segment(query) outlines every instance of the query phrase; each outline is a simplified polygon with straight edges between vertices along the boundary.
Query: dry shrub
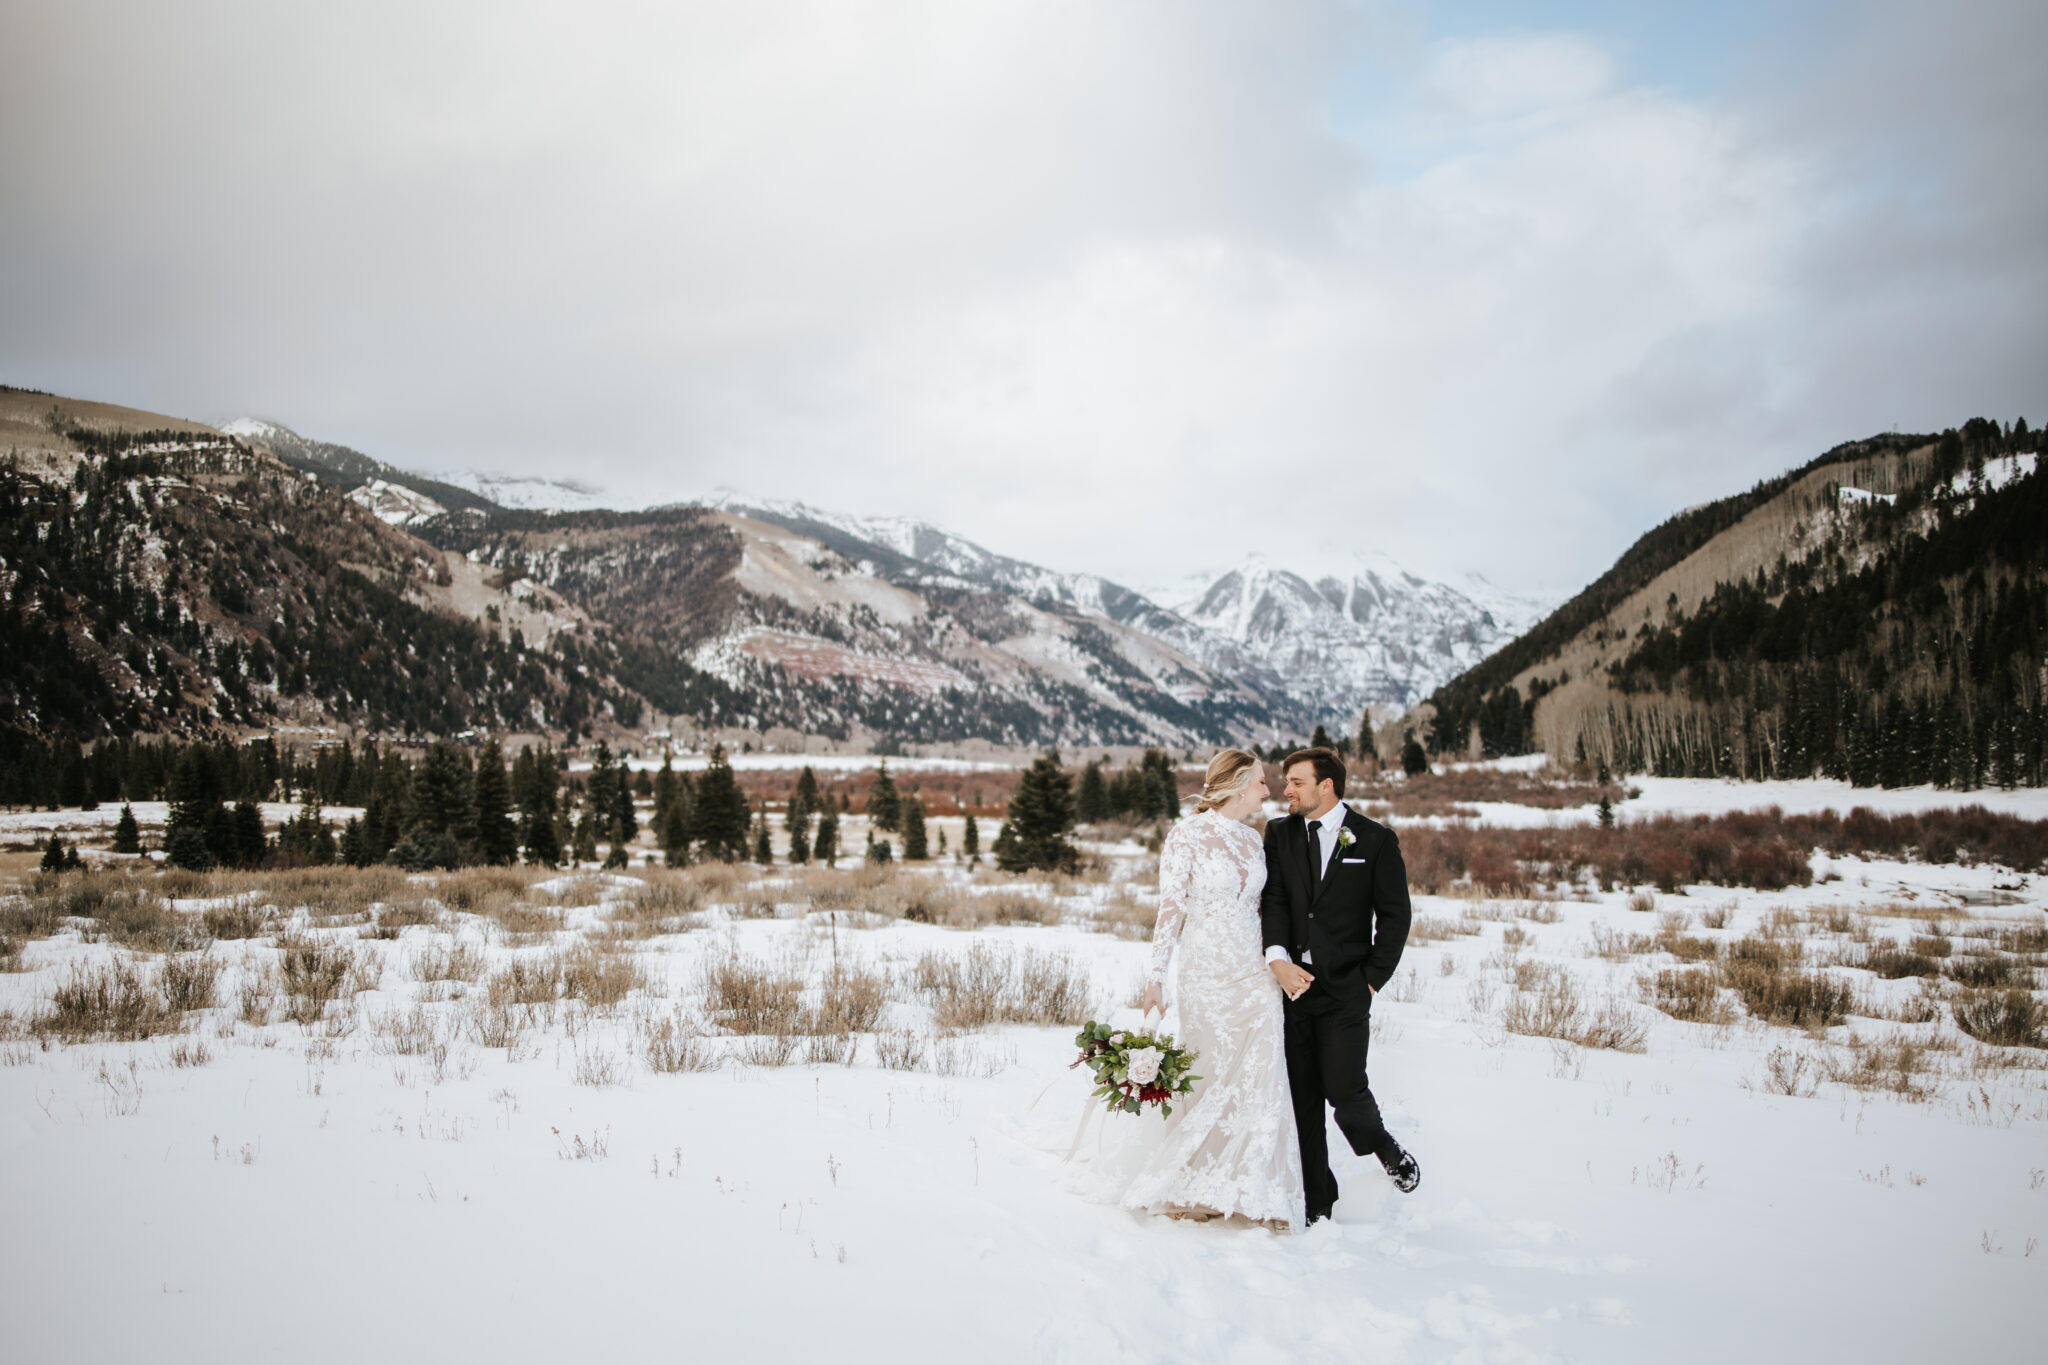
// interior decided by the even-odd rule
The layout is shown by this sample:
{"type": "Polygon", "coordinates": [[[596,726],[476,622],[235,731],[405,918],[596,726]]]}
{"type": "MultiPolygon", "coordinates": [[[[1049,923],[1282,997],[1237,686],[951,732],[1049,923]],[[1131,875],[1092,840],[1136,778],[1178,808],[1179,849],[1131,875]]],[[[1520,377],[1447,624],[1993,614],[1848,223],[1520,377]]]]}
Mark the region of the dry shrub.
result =
{"type": "MultiPolygon", "coordinates": [[[[876,908],[875,902],[887,895],[897,876],[895,865],[861,864],[845,870],[805,869],[793,873],[788,898],[820,911],[864,911],[902,918],[902,912],[876,908]]],[[[916,882],[927,883],[932,879],[919,877],[916,882]]]]}
{"type": "Polygon", "coordinates": [[[1702,927],[1713,930],[1719,930],[1727,928],[1734,916],[1737,907],[1734,902],[1722,902],[1701,912],[1701,921],[1702,927]]]}
{"type": "Polygon", "coordinates": [[[237,989],[237,1017],[252,1026],[261,1027],[270,1023],[273,1001],[281,987],[281,978],[275,965],[267,962],[251,966],[245,959],[237,989]]]}
{"type": "Polygon", "coordinates": [[[640,939],[685,932],[691,927],[690,918],[703,909],[704,891],[701,882],[691,878],[669,875],[653,878],[624,897],[611,903],[607,912],[612,932],[621,937],[640,939]]]}
{"type": "Polygon", "coordinates": [[[1811,1097],[1817,1090],[1825,1070],[1824,1063],[1804,1053],[1783,1047],[1776,1047],[1766,1056],[1764,1083],[1766,1091],[1796,1097],[1811,1097]]]}
{"type": "Polygon", "coordinates": [[[1929,978],[1941,973],[1941,962],[1930,955],[1889,942],[1878,942],[1869,949],[1861,965],[1883,979],[1929,978]]]}
{"type": "Polygon", "coordinates": [[[907,1071],[918,1070],[925,1061],[931,1042],[929,1035],[910,1030],[897,1030],[878,1034],[875,1039],[875,1049],[878,1063],[885,1069],[907,1071]]]}
{"type": "Polygon", "coordinates": [[[327,1004],[343,995],[345,983],[357,965],[354,952],[341,944],[316,938],[291,935],[279,939],[278,971],[287,1000],[286,1016],[295,1023],[311,1024],[323,1016],[327,1004]]]}
{"type": "Polygon", "coordinates": [[[2017,973],[2012,959],[1994,952],[1965,954],[1953,957],[1945,964],[1946,974],[1960,985],[1975,989],[1992,989],[2005,988],[2020,984],[2015,980],[2017,973]]]}
{"type": "Polygon", "coordinates": [[[1732,1022],[1732,1009],[1721,995],[1717,973],[1707,969],[1666,969],[1638,978],[1644,1000],[1670,1017],[1689,1022],[1724,1024],[1732,1022]]]}
{"type": "Polygon", "coordinates": [[[820,985],[820,1002],[808,1031],[823,1035],[844,1035],[873,1032],[879,1023],[889,1001],[888,980],[879,973],[856,967],[835,969],[827,974],[820,985]]]}
{"type": "Polygon", "coordinates": [[[1474,888],[1522,888],[1540,879],[1571,880],[1588,871],[1606,886],[1633,886],[1648,882],[1667,892],[1695,884],[1744,885],[1772,891],[1811,880],[1807,849],[1813,847],[1779,811],[1682,818],[1659,816],[1606,829],[1585,825],[1516,829],[1457,824],[1441,827],[1410,827],[1400,831],[1404,857],[1413,889],[1436,894],[1470,894],[1474,888]]]}
{"type": "MultiPolygon", "coordinates": [[[[583,874],[554,880],[543,889],[538,884],[532,888],[533,893],[545,897],[548,903],[560,909],[589,907],[603,904],[609,885],[603,877],[595,874],[583,874]]],[[[504,897],[500,896],[487,897],[482,905],[491,905],[504,897]]]]}
{"type": "Polygon", "coordinates": [[[484,907],[497,900],[520,898],[543,875],[537,870],[498,866],[479,866],[462,869],[442,876],[432,886],[435,897],[449,910],[469,914],[484,914],[484,907]]]}
{"type": "Polygon", "coordinates": [[[1611,961],[1624,961],[1656,951],[1660,947],[1658,940],[1649,935],[1619,932],[1597,923],[1591,927],[1592,944],[1595,955],[1611,961]]]}
{"type": "Polygon", "coordinates": [[[131,1042],[180,1029],[179,1014],[168,1006],[157,984],[144,981],[129,963],[98,965],[73,964],[68,977],[54,988],[49,1008],[32,1022],[36,1032],[74,1042],[97,1038],[131,1042]]]}
{"type": "Polygon", "coordinates": [[[210,906],[202,912],[201,921],[206,936],[218,940],[246,940],[266,936],[276,931],[278,924],[274,906],[263,904],[255,897],[239,897],[227,904],[210,906]]]}
{"type": "Polygon", "coordinates": [[[1647,913],[1655,911],[1657,903],[1655,894],[1646,890],[1638,890],[1629,896],[1626,908],[1632,912],[1647,913]]]}
{"type": "Polygon", "coordinates": [[[559,974],[565,995],[583,1000],[594,1009],[608,1013],[634,990],[646,988],[647,980],[639,961],[629,952],[608,951],[598,943],[584,942],[560,954],[559,974]]]}
{"type": "Polygon", "coordinates": [[[1427,944],[1445,940],[1458,936],[1476,936],[1482,932],[1480,922],[1467,916],[1456,920],[1424,914],[1412,916],[1407,942],[1418,944],[1427,944]]]}
{"type": "Polygon", "coordinates": [[[629,1068],[624,1058],[595,1043],[578,1045],[572,1078],[576,1084],[596,1088],[622,1084],[627,1079],[629,1068]]]}
{"type": "Polygon", "coordinates": [[[2029,991],[2008,990],[2001,992],[1968,992],[1953,1001],[1952,1008],[1957,1027],[1980,1042],[2001,1047],[2048,1048],[2048,1012],[2029,991]]]}
{"type": "Polygon", "coordinates": [[[363,937],[387,940],[396,939],[404,928],[418,926],[438,927],[445,917],[441,903],[424,897],[410,896],[380,904],[376,909],[374,927],[363,930],[363,937]]]}
{"type": "Polygon", "coordinates": [[[406,1010],[396,1010],[371,1018],[369,1027],[373,1040],[373,1050],[395,1055],[432,1057],[438,1052],[444,1060],[447,1048],[436,1014],[417,1004],[406,1010]]]}
{"type": "Polygon", "coordinates": [[[1048,896],[1003,891],[983,892],[935,889],[934,893],[914,907],[915,913],[907,912],[905,917],[957,929],[975,929],[996,924],[1058,924],[1062,918],[1058,903],[1048,896]]]}
{"type": "Polygon", "coordinates": [[[748,1034],[732,1053],[746,1065],[772,1068],[785,1066],[795,1060],[799,1050],[804,1044],[804,1038],[791,1032],[748,1034]]]}
{"type": "Polygon", "coordinates": [[[288,910],[303,908],[313,926],[332,927],[369,922],[376,905],[402,896],[408,884],[403,873],[393,867],[379,866],[357,868],[339,865],[277,872],[269,875],[269,892],[278,905],[288,910]]]}
{"type": "Polygon", "coordinates": [[[1685,963],[1706,962],[1716,960],[1720,952],[1720,946],[1715,940],[1666,931],[1659,934],[1656,943],[1659,948],[1685,963]]]}
{"type": "Polygon", "coordinates": [[[1570,973],[1559,965],[1523,963],[1516,966],[1517,988],[1503,1015],[1502,1024],[1512,1033],[1561,1039],[1589,1048],[1636,1052],[1644,1049],[1648,1028],[1621,1001],[1607,1000],[1590,1013],[1582,1004],[1570,973]]]}
{"type": "Polygon", "coordinates": [[[757,883],[739,887],[728,893],[724,901],[732,917],[742,919],[770,919],[778,917],[782,904],[792,903],[787,889],[770,883],[757,883]]]}
{"type": "Polygon", "coordinates": [[[63,915],[56,898],[17,895],[0,902],[0,934],[15,939],[46,939],[63,927],[63,915]]]}
{"type": "Polygon", "coordinates": [[[469,1009],[462,1015],[462,1025],[469,1038],[479,1046],[512,1050],[517,1048],[527,1023],[526,1010],[511,1001],[492,998],[472,999],[469,1009]]]}
{"type": "Polygon", "coordinates": [[[1909,1100],[1923,1100],[1931,1093],[1923,1079],[1931,1069],[1929,1061],[1930,1046],[1926,1042],[1907,1038],[1893,1038],[1873,1043],[1851,1037],[1847,1063],[1830,1059],[1823,1069],[1827,1080],[1862,1090],[1887,1092],[1909,1100]]]}
{"type": "Polygon", "coordinates": [[[1553,902],[1539,900],[1530,900],[1515,906],[1513,912],[1516,917],[1540,924],[1549,925],[1558,923],[1562,917],[1561,912],[1553,902]]]}
{"type": "Polygon", "coordinates": [[[206,1065],[213,1059],[213,1054],[202,1038],[181,1037],[174,1041],[167,1051],[166,1058],[173,1067],[188,1068],[206,1065]]]}
{"type": "Polygon", "coordinates": [[[160,982],[167,1007],[177,1013],[211,1008],[216,1004],[219,967],[207,953],[202,951],[169,955],[164,959],[160,982]]]}
{"type": "Polygon", "coordinates": [[[79,919],[81,938],[90,943],[108,939],[139,951],[168,952],[204,946],[205,934],[194,917],[176,912],[162,896],[123,874],[89,873],[39,881],[60,883],[41,895],[31,894],[29,902],[44,901],[49,908],[31,912],[31,919],[40,920],[54,914],[59,919],[79,919]]]}
{"type": "Polygon", "coordinates": [[[1808,1029],[1822,1029],[1839,1023],[1858,1006],[1853,986],[1821,972],[1800,971],[1801,949],[1798,941],[1756,933],[1732,943],[1721,967],[1724,981],[1736,990],[1749,1014],[1765,1022],[1808,1029]]]}
{"type": "Polygon", "coordinates": [[[486,985],[486,996],[491,1006],[534,1005],[553,1005],[562,989],[562,958],[552,954],[537,958],[515,958],[490,977],[486,985]]]}
{"type": "Polygon", "coordinates": [[[527,946],[541,941],[563,927],[563,910],[550,905],[537,905],[505,898],[497,898],[484,902],[481,912],[502,934],[504,942],[511,946],[527,946]]]}
{"type": "Polygon", "coordinates": [[[477,982],[482,975],[486,964],[482,952],[471,944],[451,943],[426,947],[414,953],[408,961],[407,974],[412,980],[420,982],[447,981],[477,982]]]}
{"type": "Polygon", "coordinates": [[[640,1022],[641,1056],[650,1070],[661,1075],[714,1070],[720,1059],[717,1050],[707,1042],[699,1024],[679,1008],[670,1014],[659,1018],[643,1018],[640,1022]]]}
{"type": "Polygon", "coordinates": [[[25,944],[22,939],[0,935],[0,973],[16,973],[26,970],[24,955],[25,944]]]}
{"type": "Polygon", "coordinates": [[[801,1011],[802,980],[756,960],[734,952],[707,959],[702,972],[706,1011],[729,1033],[748,1035],[789,1035],[796,1031],[801,1011]]]}
{"type": "Polygon", "coordinates": [[[971,1030],[999,1023],[1077,1024],[1090,1014],[1092,991],[1085,968],[1066,956],[1036,950],[1006,951],[975,942],[962,954],[925,953],[913,970],[913,985],[930,1003],[937,1026],[948,1031],[971,1030]]]}

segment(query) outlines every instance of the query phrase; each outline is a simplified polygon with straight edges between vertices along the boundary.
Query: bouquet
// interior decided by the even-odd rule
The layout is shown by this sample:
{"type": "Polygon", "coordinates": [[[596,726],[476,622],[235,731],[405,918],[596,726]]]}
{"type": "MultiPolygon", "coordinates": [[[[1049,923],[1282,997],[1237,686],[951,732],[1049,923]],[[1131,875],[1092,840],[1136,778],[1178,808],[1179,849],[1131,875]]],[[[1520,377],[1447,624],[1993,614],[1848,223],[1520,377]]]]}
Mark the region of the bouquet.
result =
{"type": "Polygon", "coordinates": [[[1170,1034],[1154,1034],[1116,1029],[1090,1020],[1075,1038],[1081,1053],[1070,1067],[1086,1064],[1092,1071],[1098,1084],[1091,1098],[1101,1098],[1111,1112],[1139,1113],[1143,1105],[1157,1104],[1164,1115],[1171,1115],[1170,1099],[1191,1091],[1193,1082],[1201,1078],[1189,1070],[1199,1054],[1176,1046],[1170,1034]]]}

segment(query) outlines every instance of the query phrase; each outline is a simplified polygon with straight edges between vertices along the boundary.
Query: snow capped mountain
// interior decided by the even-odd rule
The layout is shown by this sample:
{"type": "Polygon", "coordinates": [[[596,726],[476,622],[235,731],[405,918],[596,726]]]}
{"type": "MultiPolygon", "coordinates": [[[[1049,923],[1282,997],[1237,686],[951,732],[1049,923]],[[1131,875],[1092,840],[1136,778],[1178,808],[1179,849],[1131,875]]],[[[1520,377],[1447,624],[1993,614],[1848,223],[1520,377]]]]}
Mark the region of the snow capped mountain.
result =
{"type": "Polygon", "coordinates": [[[473,471],[441,475],[445,481],[485,498],[502,508],[543,511],[585,511],[614,506],[616,501],[607,501],[603,489],[572,479],[550,479],[531,476],[500,475],[473,471]]]}
{"type": "Polygon", "coordinates": [[[1286,693],[1337,718],[1354,717],[1367,705],[1409,707],[1510,640],[1548,611],[1548,603],[1504,592],[1474,575],[1463,588],[1419,576],[1384,556],[1362,557],[1349,577],[1325,576],[1313,581],[1254,556],[1237,567],[1205,580],[1197,580],[1170,597],[1166,607],[1222,644],[1194,655],[1214,667],[1230,667],[1226,660],[1254,659],[1277,675],[1286,693]]]}
{"type": "Polygon", "coordinates": [[[372,479],[347,493],[349,499],[368,510],[387,524],[411,527],[445,513],[447,509],[433,499],[412,489],[380,479],[372,479]]]}
{"type": "Polygon", "coordinates": [[[1267,693],[1285,695],[1318,721],[1352,727],[1367,704],[1409,707],[1540,619],[1550,604],[1503,591],[1473,574],[1462,587],[1421,577],[1384,556],[1361,556],[1351,576],[1309,579],[1254,558],[1233,570],[1192,580],[1162,602],[1095,575],[1062,573],[1000,555],[934,525],[906,518],[866,518],[721,490],[704,504],[812,536],[891,581],[932,585],[953,582],[1008,591],[1044,611],[1101,618],[1156,638],[1181,654],[1267,693]]]}

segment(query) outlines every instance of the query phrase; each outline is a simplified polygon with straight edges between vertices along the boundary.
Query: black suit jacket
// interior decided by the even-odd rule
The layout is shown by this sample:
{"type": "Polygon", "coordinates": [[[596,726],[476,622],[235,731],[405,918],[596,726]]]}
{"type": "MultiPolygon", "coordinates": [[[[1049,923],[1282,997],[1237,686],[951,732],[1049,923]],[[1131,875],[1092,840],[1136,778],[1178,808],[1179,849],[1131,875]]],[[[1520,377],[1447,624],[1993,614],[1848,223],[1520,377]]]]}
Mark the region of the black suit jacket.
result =
{"type": "Polygon", "coordinates": [[[1307,953],[1314,985],[1291,1005],[1315,1008],[1322,992],[1333,1002],[1362,1004],[1387,983],[1398,965],[1411,924],[1411,904],[1403,861],[1395,832],[1347,808],[1342,828],[1351,831],[1353,842],[1334,851],[1320,880],[1312,882],[1308,862],[1305,820],[1296,814],[1269,823],[1264,837],[1268,876],[1260,904],[1265,946],[1281,946],[1297,964],[1307,953]]]}

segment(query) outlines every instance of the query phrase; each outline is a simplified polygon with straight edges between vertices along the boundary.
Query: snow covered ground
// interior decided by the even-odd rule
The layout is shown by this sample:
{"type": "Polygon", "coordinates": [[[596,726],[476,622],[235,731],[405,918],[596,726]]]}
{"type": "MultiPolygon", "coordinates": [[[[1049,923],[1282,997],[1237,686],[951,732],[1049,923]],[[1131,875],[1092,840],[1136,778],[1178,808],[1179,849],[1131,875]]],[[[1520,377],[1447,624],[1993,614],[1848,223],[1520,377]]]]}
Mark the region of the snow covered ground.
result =
{"type": "MultiPolygon", "coordinates": [[[[528,942],[482,914],[364,939],[353,924],[297,930],[356,954],[363,990],[311,1025],[238,1019],[242,985],[265,982],[278,953],[268,938],[215,942],[222,1003],[183,1032],[136,1043],[0,1043],[0,1205],[9,1211],[0,1299],[11,1359],[356,1360],[397,1349],[431,1358],[981,1361],[2011,1360],[2035,1354],[2048,1270],[2048,1053],[1983,1048],[1946,1017],[1897,1023],[1924,986],[1840,967],[1867,1011],[1822,1034],[1757,1023],[1682,1023],[1642,1003],[1638,978],[1675,965],[1653,936],[1731,943],[1774,923],[1823,963],[1858,937],[1899,943],[1943,925],[1958,954],[2043,918],[2048,882],[2023,878],[2021,904],[1965,909],[1978,869],[1835,860],[1835,880],[1772,894],[1700,886],[1634,910],[1623,892],[1555,903],[1420,899],[1423,930],[1375,1019],[1373,1085],[1425,1174],[1414,1196],[1396,1194],[1371,1160],[1340,1156],[1337,1218],[1300,1236],[1137,1218],[1069,1195],[1057,1149],[1084,1096],[1066,1023],[938,1035],[916,982],[921,958],[1037,953],[1086,977],[1096,1013],[1129,1006],[1148,946],[1095,930],[1108,906],[1143,904],[1144,853],[1132,843],[1111,849],[1112,879],[1050,886],[934,869],[958,893],[1062,892],[1063,924],[972,929],[809,913],[742,878],[677,932],[628,943],[648,982],[608,1011],[567,1000],[539,1011],[509,1048],[474,1032],[489,977],[579,942],[608,922],[641,878],[561,878],[525,893],[566,905],[562,928],[528,942]],[[717,1069],[673,1074],[651,1068],[646,1039],[678,1009],[703,1017],[705,966],[734,956],[819,981],[836,963],[893,980],[880,1034],[860,1034],[850,1063],[772,1066],[739,1060],[745,1039],[703,1038],[717,1069]],[[1516,984],[1555,971],[1644,1029],[1641,1053],[1589,1048],[1504,1028],[1516,984]],[[1922,1044],[1898,1091],[1842,1079],[1882,1040],[1922,1044]],[[476,949],[478,983],[415,980],[459,944],[476,949]],[[912,1070],[881,1065],[884,1038],[923,1043],[912,1070]]],[[[31,1015],[72,968],[129,956],[69,930],[26,944],[23,972],[0,975],[0,1008],[31,1015]]]]}

